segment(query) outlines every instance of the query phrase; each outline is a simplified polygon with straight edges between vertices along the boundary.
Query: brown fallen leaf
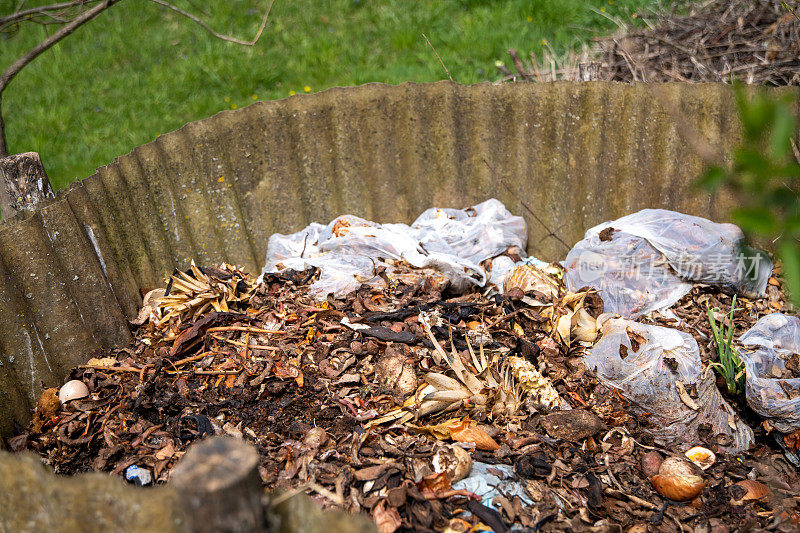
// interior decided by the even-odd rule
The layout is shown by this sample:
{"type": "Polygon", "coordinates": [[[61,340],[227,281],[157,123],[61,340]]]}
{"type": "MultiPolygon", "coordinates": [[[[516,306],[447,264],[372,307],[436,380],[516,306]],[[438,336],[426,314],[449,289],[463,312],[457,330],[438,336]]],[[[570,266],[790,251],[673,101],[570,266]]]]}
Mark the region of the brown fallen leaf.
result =
{"type": "Polygon", "coordinates": [[[449,475],[445,472],[440,472],[438,473],[434,473],[424,477],[417,483],[417,487],[423,495],[427,497],[431,495],[435,496],[437,494],[451,490],[451,480],[449,475]]]}
{"type": "Polygon", "coordinates": [[[770,494],[769,488],[757,481],[749,479],[745,479],[734,484],[745,489],[745,493],[740,497],[738,499],[739,501],[762,500],[770,494]]]}
{"type": "Polygon", "coordinates": [[[163,460],[171,458],[175,455],[175,451],[174,446],[171,440],[167,445],[160,449],[156,451],[154,455],[157,460],[163,460]]]}
{"type": "Polygon", "coordinates": [[[784,435],[783,439],[785,444],[788,448],[796,451],[800,451],[800,429],[799,429],[791,433],[784,435]]]}
{"type": "Polygon", "coordinates": [[[376,479],[387,470],[391,468],[399,470],[401,466],[395,462],[389,462],[383,464],[375,465],[363,468],[354,472],[354,478],[359,481],[368,481],[376,479]]]}
{"type": "Polygon", "coordinates": [[[486,451],[493,451],[500,448],[497,442],[482,429],[474,426],[470,426],[470,421],[459,421],[448,426],[451,438],[456,441],[461,442],[470,442],[475,444],[478,449],[486,451]]]}
{"type": "Polygon", "coordinates": [[[301,370],[295,366],[290,364],[284,364],[279,361],[276,361],[274,367],[274,375],[282,379],[294,379],[300,388],[303,386],[304,378],[301,370]]]}
{"type": "Polygon", "coordinates": [[[453,419],[449,419],[441,423],[437,424],[418,426],[412,424],[408,424],[407,428],[413,432],[426,433],[439,440],[445,440],[451,437],[449,426],[461,423],[460,419],[455,418],[453,419]]]}
{"type": "Polygon", "coordinates": [[[390,507],[385,499],[381,499],[372,509],[372,516],[379,533],[393,533],[400,528],[402,521],[396,508],[390,507]]]}
{"type": "Polygon", "coordinates": [[[700,407],[695,401],[688,393],[683,382],[679,380],[676,380],[675,384],[680,398],[689,408],[696,411],[700,409],[700,407]]]}

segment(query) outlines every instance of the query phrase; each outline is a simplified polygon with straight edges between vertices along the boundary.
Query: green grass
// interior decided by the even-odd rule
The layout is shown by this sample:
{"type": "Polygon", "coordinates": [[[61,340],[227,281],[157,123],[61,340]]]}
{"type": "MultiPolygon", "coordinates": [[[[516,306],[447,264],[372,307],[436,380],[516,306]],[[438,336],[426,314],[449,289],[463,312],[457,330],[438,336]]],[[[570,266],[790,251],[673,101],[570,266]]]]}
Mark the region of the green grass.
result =
{"type": "MultiPolygon", "coordinates": [[[[630,22],[631,14],[655,3],[645,0],[276,0],[265,32],[257,46],[250,48],[220,41],[192,22],[145,0],[125,0],[45,53],[19,74],[2,96],[10,152],[39,151],[55,188],[90,175],[94,168],[185,123],[258,100],[283,98],[292,94],[375,81],[391,83],[436,81],[446,77],[441,65],[420,34],[427,34],[456,81],[466,83],[498,79],[496,60],[510,64],[506,51],[510,48],[541,53],[545,42],[561,55],[593,37],[615,31],[617,26],[603,15],[614,15],[630,22]]],[[[249,40],[257,28],[266,0],[174,1],[180,7],[199,14],[194,5],[206,10],[201,17],[217,30],[249,40]]],[[[45,28],[28,24],[10,39],[0,38],[0,66],[2,70],[44,36],[45,28]]],[[[0,0],[0,15],[9,13],[20,0],[0,0]]],[[[25,7],[49,2],[27,0],[25,7]]]]}

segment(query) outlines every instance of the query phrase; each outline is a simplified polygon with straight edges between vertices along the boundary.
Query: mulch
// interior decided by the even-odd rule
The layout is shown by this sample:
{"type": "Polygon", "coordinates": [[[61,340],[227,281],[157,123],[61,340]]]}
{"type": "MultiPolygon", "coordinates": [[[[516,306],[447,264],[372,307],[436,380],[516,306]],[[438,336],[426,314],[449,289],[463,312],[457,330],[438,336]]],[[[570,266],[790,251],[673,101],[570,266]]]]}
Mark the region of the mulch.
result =
{"type": "MultiPolygon", "coordinates": [[[[800,479],[789,455],[800,439],[775,433],[736,397],[728,400],[755,431],[757,445],[736,457],[725,454],[712,433],[699,431],[695,444],[716,452],[717,462],[702,474],[706,484],[700,496],[686,503],[664,499],[650,482],[647,461],[681,454],[649,436],[646,418],[631,416],[620,393],[600,385],[581,361],[591,342],[569,342],[552,326],[567,293],[559,278],[557,297],[514,289],[498,295],[475,291],[453,296],[439,277],[386,278],[382,287],[364,287],[344,298],[318,302],[307,293],[315,271],[267,275],[260,285],[239,269],[226,265],[175,273],[166,291],[151,294],[135,324],[135,339],[129,347],[98,354],[70,375],[88,385],[90,396],[60,405],[54,388],[44,392],[32,423],[8,441],[12,450],[34,450],[61,475],[97,470],[121,476],[131,464],[151,470],[155,483],[164,483],[189,445],[212,434],[230,434],[254,444],[260,455],[259,471],[266,489],[308,494],[322,506],[371,515],[380,531],[616,531],[793,531],[800,527],[800,479]],[[491,471],[507,464],[524,492],[499,495],[492,506],[468,490],[453,488],[453,478],[466,461],[486,464],[491,471]],[[767,493],[749,500],[741,481],[758,481],[767,493]],[[548,387],[554,388],[565,412],[547,400],[548,387]],[[422,398],[437,383],[436,402],[422,398]],[[154,303],[157,296],[172,298],[168,307],[154,303]],[[447,456],[454,468],[440,467],[447,456]]],[[[732,298],[713,287],[698,286],[672,309],[681,322],[656,315],[651,322],[681,329],[696,337],[706,362],[715,361],[706,305],[728,312],[732,298]]],[[[761,316],[785,307],[777,279],[771,280],[766,297],[756,301],[740,300],[735,317],[738,336],[761,316]]],[[[596,319],[598,299],[586,294],[587,309],[596,319]]]]}
{"type": "Polygon", "coordinates": [[[516,73],[503,66],[499,67],[504,79],[539,81],[594,79],[625,82],[738,82],[771,86],[799,85],[800,78],[800,1],[790,0],[785,2],[770,0],[718,0],[693,5],[688,12],[657,12],[647,16],[648,28],[632,29],[619,19],[621,31],[615,35],[593,39],[593,45],[580,56],[572,55],[566,58],[559,58],[546,53],[541,65],[533,55],[529,60],[520,58],[515,49],[510,51],[516,73]]]}

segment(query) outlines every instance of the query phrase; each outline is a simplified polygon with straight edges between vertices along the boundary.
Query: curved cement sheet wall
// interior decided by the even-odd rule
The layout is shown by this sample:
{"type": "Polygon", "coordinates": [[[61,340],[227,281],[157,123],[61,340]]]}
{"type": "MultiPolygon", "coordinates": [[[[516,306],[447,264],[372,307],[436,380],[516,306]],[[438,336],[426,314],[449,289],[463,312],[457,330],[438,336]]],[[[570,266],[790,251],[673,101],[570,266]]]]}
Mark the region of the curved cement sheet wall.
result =
{"type": "Polygon", "coordinates": [[[70,367],[86,360],[92,351],[124,343],[130,338],[124,318],[135,316],[142,291],[157,287],[175,266],[185,267],[192,258],[200,264],[230,262],[259,273],[270,233],[296,231],[312,221],[326,221],[348,212],[376,221],[409,221],[429,206],[463,207],[495,196],[529,222],[529,252],[549,261],[563,258],[567,250],[520,205],[524,201],[565,243],[574,244],[591,225],[646,207],[669,208],[713,218],[723,217],[726,203],[689,193],[688,185],[702,169],[702,163],[678,133],[674,117],[664,109],[679,109],[689,123],[713,148],[730,147],[739,134],[733,96],[726,85],[625,85],[606,82],[464,86],[442,82],[425,85],[366,85],[260,103],[189,124],[132,151],[65,191],[34,214],[12,219],[0,227],[0,435],[9,434],[13,417],[24,423],[42,388],[63,378],[70,367]],[[489,167],[515,192],[503,188],[489,167]]]}

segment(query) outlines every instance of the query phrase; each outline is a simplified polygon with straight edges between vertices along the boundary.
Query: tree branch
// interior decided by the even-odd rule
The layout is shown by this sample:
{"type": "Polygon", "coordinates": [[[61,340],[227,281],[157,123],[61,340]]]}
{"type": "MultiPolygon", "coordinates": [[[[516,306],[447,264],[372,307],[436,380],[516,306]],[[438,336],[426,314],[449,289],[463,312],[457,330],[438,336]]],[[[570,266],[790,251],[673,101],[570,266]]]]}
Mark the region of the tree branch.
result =
{"type": "MultiPolygon", "coordinates": [[[[40,43],[18,59],[0,75],[0,97],[5,89],[13,78],[26,66],[42,53],[50,48],[65,37],[71,34],[79,27],[97,17],[100,13],[114,4],[123,0],[103,0],[103,2],[82,13],[76,18],[40,43]]],[[[4,156],[8,155],[8,151],[4,129],[0,129],[0,156],[4,156]]],[[[2,111],[0,108],[0,116],[2,111]]]]}
{"type": "Polygon", "coordinates": [[[94,3],[101,0],[72,0],[72,1],[36,7],[14,12],[6,17],[0,18],[0,26],[4,26],[12,22],[16,21],[37,15],[45,15],[53,17],[48,13],[51,11],[58,11],[85,4],[94,3]]]}
{"type": "Polygon", "coordinates": [[[246,46],[252,46],[256,44],[260,38],[267,23],[268,17],[275,0],[270,0],[269,4],[264,14],[259,28],[253,40],[249,41],[245,41],[229,36],[218,33],[200,19],[193,15],[164,0],[149,0],[152,2],[169,9],[193,21],[202,27],[214,36],[222,40],[246,46]]]}
{"type": "MultiPolygon", "coordinates": [[[[74,7],[100,2],[96,5],[79,13],[69,21],[65,20],[65,25],[57,31],[34,47],[8,67],[0,76],[0,157],[8,156],[8,150],[2,114],[2,93],[14,77],[37,57],[84,24],[96,18],[103,11],[123,0],[71,0],[71,1],[47,5],[24,10],[20,10],[21,3],[13,14],[0,19],[0,28],[4,29],[17,21],[29,20],[33,17],[49,17],[57,20],[65,11],[74,7]]],[[[193,15],[164,0],[149,0],[152,2],[169,9],[195,22],[219,39],[246,46],[253,46],[258,42],[266,26],[270,12],[275,0],[270,0],[253,41],[245,41],[216,32],[200,19],[193,15]]]]}

